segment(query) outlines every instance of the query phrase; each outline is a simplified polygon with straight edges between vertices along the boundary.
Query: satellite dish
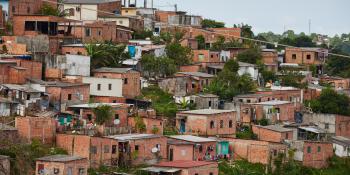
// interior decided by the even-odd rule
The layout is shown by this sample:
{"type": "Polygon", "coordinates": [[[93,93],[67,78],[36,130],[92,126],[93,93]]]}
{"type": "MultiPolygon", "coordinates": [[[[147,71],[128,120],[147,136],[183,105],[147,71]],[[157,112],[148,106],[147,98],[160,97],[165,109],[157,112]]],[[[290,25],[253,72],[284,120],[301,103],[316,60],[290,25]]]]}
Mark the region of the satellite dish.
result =
{"type": "Polygon", "coordinates": [[[153,147],[155,148],[152,148],[151,152],[152,150],[152,153],[157,153],[158,152],[158,148],[157,147],[153,147]]]}
{"type": "Polygon", "coordinates": [[[115,126],[116,125],[120,124],[120,120],[119,119],[115,119],[114,122],[115,126]]]}

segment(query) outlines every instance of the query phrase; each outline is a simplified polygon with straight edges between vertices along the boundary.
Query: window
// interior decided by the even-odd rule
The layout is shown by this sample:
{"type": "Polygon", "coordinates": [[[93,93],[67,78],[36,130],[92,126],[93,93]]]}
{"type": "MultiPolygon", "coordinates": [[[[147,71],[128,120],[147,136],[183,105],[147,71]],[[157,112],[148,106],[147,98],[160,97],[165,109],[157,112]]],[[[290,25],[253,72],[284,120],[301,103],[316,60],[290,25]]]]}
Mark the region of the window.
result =
{"type": "Polygon", "coordinates": [[[292,59],[296,59],[296,54],[292,54],[292,59]]]}
{"type": "Polygon", "coordinates": [[[311,55],[307,55],[307,59],[310,60],[311,59],[311,55]]]}
{"type": "Polygon", "coordinates": [[[210,123],[210,127],[211,129],[215,128],[214,123],[215,125],[214,121],[211,121],[210,123]]]}
{"type": "Polygon", "coordinates": [[[101,37],[102,33],[99,29],[98,34],[99,37],[100,35],[101,37]]]}
{"type": "Polygon", "coordinates": [[[123,21],[121,20],[120,19],[119,24],[123,24],[123,21]]]}
{"type": "Polygon", "coordinates": [[[156,144],[156,148],[157,148],[159,152],[161,148],[161,145],[160,144],[156,144]]]}
{"type": "Polygon", "coordinates": [[[80,12],[81,8],[80,10],[80,7],[76,7],[76,11],[79,12],[80,12]]]}
{"type": "Polygon", "coordinates": [[[229,122],[229,128],[232,128],[233,126],[233,121],[231,119],[229,122]]]}
{"type": "Polygon", "coordinates": [[[195,175],[200,175],[197,173],[195,173],[195,175]]]}
{"type": "Polygon", "coordinates": [[[115,114],[114,118],[117,119],[119,119],[119,114],[115,114]]]}
{"type": "Polygon", "coordinates": [[[27,13],[30,13],[30,7],[27,7],[27,13]]]}
{"type": "Polygon", "coordinates": [[[89,28],[85,28],[85,35],[86,37],[90,37],[91,35],[91,29],[89,28]]]}
{"type": "Polygon", "coordinates": [[[135,151],[138,151],[139,150],[139,146],[137,145],[135,145],[135,151]]]}
{"type": "Polygon", "coordinates": [[[97,90],[100,91],[101,89],[101,84],[97,84],[97,90]]]}
{"type": "Polygon", "coordinates": [[[247,100],[247,103],[251,103],[251,100],[247,100]]]}
{"type": "Polygon", "coordinates": [[[95,146],[91,146],[90,150],[91,154],[97,154],[97,147],[95,146]]]}
{"type": "Polygon", "coordinates": [[[112,90],[112,84],[109,84],[108,87],[109,90],[112,90]]]}
{"type": "Polygon", "coordinates": [[[213,56],[215,55],[211,54],[211,58],[215,57],[213,56]]]}
{"type": "Polygon", "coordinates": [[[27,100],[30,100],[30,94],[27,94],[27,100]]]}
{"type": "Polygon", "coordinates": [[[83,168],[79,168],[78,172],[79,170],[78,174],[79,172],[79,175],[84,175],[85,173],[85,169],[83,168]]]}
{"type": "Polygon", "coordinates": [[[287,140],[289,136],[287,131],[285,139],[286,138],[287,140]]]}
{"type": "Polygon", "coordinates": [[[126,77],[124,80],[124,84],[128,84],[128,79],[126,77]]]}
{"type": "Polygon", "coordinates": [[[15,13],[16,9],[16,7],[14,6],[12,6],[12,12],[15,13]]]}
{"type": "Polygon", "coordinates": [[[210,108],[212,106],[212,102],[210,100],[208,105],[209,105],[210,108]]]}
{"type": "Polygon", "coordinates": [[[68,94],[68,100],[72,100],[72,94],[68,94]]]}
{"type": "Polygon", "coordinates": [[[211,173],[210,171],[209,175],[213,175],[212,171],[211,173]]]}
{"type": "Polygon", "coordinates": [[[104,145],[104,153],[109,153],[109,145],[104,145]]]}
{"type": "Polygon", "coordinates": [[[199,61],[204,61],[204,55],[203,54],[199,54],[198,57],[199,61]]]}
{"type": "Polygon", "coordinates": [[[112,103],[117,103],[117,100],[113,100],[112,103]]]}
{"type": "Polygon", "coordinates": [[[78,55],[82,55],[82,52],[78,51],[77,53],[78,55]]]}
{"type": "Polygon", "coordinates": [[[325,123],[325,129],[329,129],[329,123],[325,123]]]}
{"type": "Polygon", "coordinates": [[[34,21],[25,21],[25,31],[35,31],[36,22],[34,21]]]}
{"type": "Polygon", "coordinates": [[[54,174],[59,174],[59,169],[58,168],[54,168],[53,171],[54,174]]]}
{"type": "Polygon", "coordinates": [[[116,154],[117,149],[117,145],[112,145],[112,154],[116,154]]]}
{"type": "Polygon", "coordinates": [[[68,167],[67,171],[67,175],[73,175],[73,168],[72,167],[68,167]]]}
{"type": "Polygon", "coordinates": [[[318,152],[321,152],[321,148],[322,147],[318,146],[318,152]]]}
{"type": "Polygon", "coordinates": [[[223,128],[224,126],[224,121],[222,120],[220,120],[220,128],[223,128]]]}
{"type": "Polygon", "coordinates": [[[311,147],[309,145],[307,148],[307,153],[311,153],[311,147]]]}
{"type": "Polygon", "coordinates": [[[276,156],[277,156],[277,150],[273,150],[273,155],[276,156]]]}
{"type": "Polygon", "coordinates": [[[92,119],[92,115],[91,114],[87,114],[87,117],[90,122],[92,119]]]}
{"type": "Polygon", "coordinates": [[[199,152],[202,152],[203,150],[203,146],[201,144],[199,147],[199,152]]]}

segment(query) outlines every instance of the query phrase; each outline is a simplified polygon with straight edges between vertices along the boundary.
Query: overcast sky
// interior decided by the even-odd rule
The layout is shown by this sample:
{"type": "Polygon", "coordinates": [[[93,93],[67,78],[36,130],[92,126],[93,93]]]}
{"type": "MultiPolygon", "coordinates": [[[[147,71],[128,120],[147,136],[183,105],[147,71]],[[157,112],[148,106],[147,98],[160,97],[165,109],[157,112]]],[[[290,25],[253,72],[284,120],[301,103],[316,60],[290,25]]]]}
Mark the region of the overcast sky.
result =
{"type": "Polygon", "coordinates": [[[311,21],[311,32],[330,35],[345,33],[350,33],[350,0],[154,0],[154,7],[166,10],[173,10],[173,7],[161,7],[164,6],[178,4],[178,10],[186,11],[191,14],[200,15],[204,17],[222,21],[226,23],[228,28],[238,23],[246,23],[253,26],[254,32],[265,32],[272,31],[275,33],[281,33],[285,30],[292,29],[298,33],[303,32],[308,33],[309,29],[309,18],[311,21]]]}

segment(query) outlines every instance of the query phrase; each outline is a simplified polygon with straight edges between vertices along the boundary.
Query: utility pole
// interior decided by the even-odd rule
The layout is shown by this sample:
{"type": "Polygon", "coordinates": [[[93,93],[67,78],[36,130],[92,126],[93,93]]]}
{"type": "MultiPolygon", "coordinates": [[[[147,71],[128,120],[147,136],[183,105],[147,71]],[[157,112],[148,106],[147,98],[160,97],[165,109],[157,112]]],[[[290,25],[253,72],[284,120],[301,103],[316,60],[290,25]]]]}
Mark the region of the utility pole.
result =
{"type": "Polygon", "coordinates": [[[309,19],[309,35],[311,35],[311,19],[309,19]]]}
{"type": "Polygon", "coordinates": [[[177,4],[174,5],[175,9],[175,12],[177,12],[178,6],[177,8],[177,4]]]}

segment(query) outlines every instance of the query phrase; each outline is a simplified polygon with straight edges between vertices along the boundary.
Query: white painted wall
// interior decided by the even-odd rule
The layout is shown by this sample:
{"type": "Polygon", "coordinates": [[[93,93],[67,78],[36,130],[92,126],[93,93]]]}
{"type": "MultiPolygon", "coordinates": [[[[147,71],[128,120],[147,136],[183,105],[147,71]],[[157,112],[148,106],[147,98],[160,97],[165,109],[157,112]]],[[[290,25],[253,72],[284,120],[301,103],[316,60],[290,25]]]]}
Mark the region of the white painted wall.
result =
{"type": "Polygon", "coordinates": [[[243,74],[249,74],[253,80],[257,80],[258,76],[258,69],[254,67],[239,67],[238,73],[241,77],[243,74]]]}
{"type": "Polygon", "coordinates": [[[224,50],[220,52],[220,61],[223,62],[227,62],[230,58],[231,54],[230,56],[230,51],[224,51],[224,50]]]}
{"type": "Polygon", "coordinates": [[[10,110],[11,112],[10,108],[10,104],[8,103],[1,103],[0,101],[0,117],[3,116],[10,116],[10,110]]]}
{"type": "Polygon", "coordinates": [[[90,95],[98,96],[113,97],[122,97],[122,92],[123,80],[121,79],[112,79],[106,78],[88,77],[83,77],[83,83],[91,84],[90,85],[90,95]],[[102,85],[100,90],[98,90],[98,84],[102,85]],[[110,91],[109,89],[109,85],[110,83],[112,87],[110,91]]]}
{"type": "Polygon", "coordinates": [[[65,74],[67,75],[82,76],[90,76],[90,57],[88,56],[77,55],[73,55],[67,54],[66,57],[66,62],[65,66],[66,70],[65,74]]]}
{"type": "Polygon", "coordinates": [[[130,27],[130,22],[129,18],[125,17],[119,17],[107,18],[99,17],[98,20],[103,21],[112,22],[116,22],[116,24],[122,26],[126,27],[130,27]]]}
{"type": "Polygon", "coordinates": [[[334,143],[333,144],[333,149],[335,150],[335,154],[340,157],[349,157],[350,155],[350,147],[348,147],[334,143]]]}
{"type": "Polygon", "coordinates": [[[66,18],[74,20],[85,20],[83,21],[92,20],[97,20],[97,4],[64,4],[62,8],[68,12],[69,12],[69,9],[74,9],[74,15],[72,16],[66,16],[66,18]],[[80,8],[80,11],[77,11],[77,7],[80,8]]]}

